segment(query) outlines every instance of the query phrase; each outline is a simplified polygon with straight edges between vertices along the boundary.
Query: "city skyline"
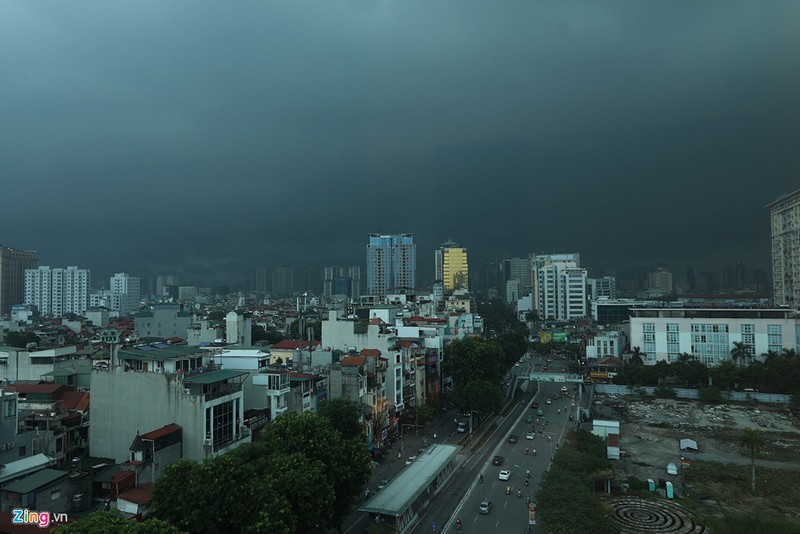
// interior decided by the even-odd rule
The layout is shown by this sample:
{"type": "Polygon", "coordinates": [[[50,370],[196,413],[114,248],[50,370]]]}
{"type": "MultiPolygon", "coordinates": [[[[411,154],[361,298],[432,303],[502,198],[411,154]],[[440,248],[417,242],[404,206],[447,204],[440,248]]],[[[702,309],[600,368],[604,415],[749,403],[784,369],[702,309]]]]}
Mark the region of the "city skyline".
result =
{"type": "Polygon", "coordinates": [[[7,204],[0,216],[3,245],[38,252],[40,265],[88,265],[102,279],[122,270],[145,278],[170,273],[213,283],[248,278],[256,265],[347,265],[362,261],[364,236],[372,232],[406,232],[416,234],[421,278],[432,276],[428,254],[450,236],[469,248],[471,265],[536,252],[579,251],[588,269],[620,270],[633,266],[720,266],[741,260],[753,268],[770,269],[769,202],[796,189],[800,132],[800,36],[790,22],[800,18],[800,4],[794,1],[642,5],[621,2],[602,6],[586,1],[568,5],[515,1],[489,6],[474,2],[435,6],[425,2],[328,4],[264,3],[223,6],[201,0],[188,7],[146,0],[124,8],[86,0],[76,9],[12,0],[3,4],[0,44],[0,64],[6,97],[1,102],[0,158],[7,204]]]}

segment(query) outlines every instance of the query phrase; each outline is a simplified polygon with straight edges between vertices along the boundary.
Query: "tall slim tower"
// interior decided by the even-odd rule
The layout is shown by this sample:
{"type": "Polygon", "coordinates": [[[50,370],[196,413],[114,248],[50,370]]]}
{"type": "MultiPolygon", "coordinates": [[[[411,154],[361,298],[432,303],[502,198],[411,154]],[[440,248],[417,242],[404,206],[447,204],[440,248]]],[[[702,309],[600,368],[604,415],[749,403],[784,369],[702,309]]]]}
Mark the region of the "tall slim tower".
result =
{"type": "Polygon", "coordinates": [[[38,265],[37,252],[14,249],[0,245],[0,315],[10,315],[12,306],[24,303],[25,269],[36,269],[38,265]]]}
{"type": "Polygon", "coordinates": [[[369,234],[369,242],[367,246],[367,295],[385,296],[390,290],[411,289],[416,288],[416,246],[413,241],[413,234],[369,234]]]}
{"type": "Polygon", "coordinates": [[[770,209],[774,303],[780,306],[787,306],[794,309],[800,308],[800,189],[781,197],[766,206],[770,209]]]}

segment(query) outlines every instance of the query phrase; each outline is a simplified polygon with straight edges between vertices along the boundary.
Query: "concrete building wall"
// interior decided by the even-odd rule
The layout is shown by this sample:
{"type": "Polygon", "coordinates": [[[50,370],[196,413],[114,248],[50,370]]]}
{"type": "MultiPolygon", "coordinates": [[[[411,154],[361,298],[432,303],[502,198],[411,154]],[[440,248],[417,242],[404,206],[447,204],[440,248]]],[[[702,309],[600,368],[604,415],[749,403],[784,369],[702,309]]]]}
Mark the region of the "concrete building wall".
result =
{"type": "Polygon", "coordinates": [[[130,446],[138,431],[149,431],[174,422],[182,427],[184,443],[183,450],[184,458],[199,461],[205,457],[203,446],[203,433],[204,409],[201,396],[185,395],[182,382],[174,375],[167,373],[127,372],[121,367],[113,367],[108,371],[92,370],[91,391],[91,408],[89,438],[91,456],[113,458],[117,463],[129,460],[130,446]]]}

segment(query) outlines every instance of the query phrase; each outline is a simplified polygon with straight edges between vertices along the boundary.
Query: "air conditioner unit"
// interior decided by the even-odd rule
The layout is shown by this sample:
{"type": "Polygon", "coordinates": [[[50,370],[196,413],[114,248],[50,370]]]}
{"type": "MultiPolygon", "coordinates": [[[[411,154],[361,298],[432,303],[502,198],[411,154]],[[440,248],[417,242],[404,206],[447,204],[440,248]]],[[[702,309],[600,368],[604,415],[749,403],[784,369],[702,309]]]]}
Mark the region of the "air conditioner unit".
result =
{"type": "Polygon", "coordinates": [[[0,444],[0,451],[6,450],[6,444],[0,444]]]}
{"type": "Polygon", "coordinates": [[[9,442],[6,446],[6,448],[10,450],[11,449],[15,448],[16,445],[15,442],[9,442]]]}
{"type": "Polygon", "coordinates": [[[190,394],[190,389],[186,388],[188,389],[184,389],[184,394],[190,394]]]}
{"type": "Polygon", "coordinates": [[[204,441],[204,445],[208,446],[212,446],[213,444],[213,440],[211,439],[205,439],[204,441]]]}
{"type": "Polygon", "coordinates": [[[163,369],[161,368],[156,368],[155,371],[157,373],[162,373],[163,371],[163,369]]]}

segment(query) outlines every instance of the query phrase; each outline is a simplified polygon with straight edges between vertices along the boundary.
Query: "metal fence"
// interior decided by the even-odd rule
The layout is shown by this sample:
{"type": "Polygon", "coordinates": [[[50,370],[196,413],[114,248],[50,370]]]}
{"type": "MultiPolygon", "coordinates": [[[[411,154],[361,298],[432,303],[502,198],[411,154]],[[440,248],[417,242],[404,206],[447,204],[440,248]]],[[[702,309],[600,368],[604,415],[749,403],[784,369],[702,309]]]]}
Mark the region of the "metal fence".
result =
{"type": "MultiPolygon", "coordinates": [[[[734,401],[754,401],[769,404],[784,404],[792,402],[793,396],[791,395],[754,392],[740,392],[722,391],[721,395],[723,399],[734,401]]],[[[633,394],[639,390],[643,390],[649,395],[653,395],[658,388],[651,386],[641,386],[637,387],[620,385],[602,384],[594,384],[593,389],[595,393],[624,395],[633,394]]],[[[690,388],[668,388],[674,390],[678,398],[699,400],[699,390],[690,388]]]]}

